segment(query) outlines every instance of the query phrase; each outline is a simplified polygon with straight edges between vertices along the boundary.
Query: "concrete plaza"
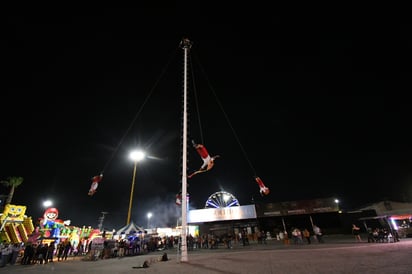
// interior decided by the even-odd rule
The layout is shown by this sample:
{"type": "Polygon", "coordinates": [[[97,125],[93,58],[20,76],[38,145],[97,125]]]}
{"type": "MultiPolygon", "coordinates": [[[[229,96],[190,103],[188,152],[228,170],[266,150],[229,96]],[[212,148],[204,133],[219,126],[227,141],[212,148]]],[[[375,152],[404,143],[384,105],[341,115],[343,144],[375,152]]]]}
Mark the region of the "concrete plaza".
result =
{"type": "Polygon", "coordinates": [[[396,243],[357,243],[352,235],[345,236],[339,235],[325,236],[325,244],[316,243],[299,245],[286,245],[273,239],[264,244],[252,243],[248,246],[234,244],[232,249],[223,248],[215,249],[201,249],[188,252],[188,262],[181,262],[180,256],[176,250],[168,250],[132,257],[116,258],[94,261],[84,261],[80,257],[70,258],[66,261],[50,263],[45,265],[8,265],[4,268],[0,268],[0,273],[22,273],[26,274],[49,273],[96,273],[100,274],[109,273],[166,273],[170,274],[199,273],[213,273],[217,274],[226,273],[303,273],[307,274],[316,273],[392,273],[412,273],[412,239],[403,239],[396,243]],[[169,259],[165,262],[159,260],[165,251],[169,259]],[[146,268],[140,268],[146,260],[150,265],[146,268]]]}

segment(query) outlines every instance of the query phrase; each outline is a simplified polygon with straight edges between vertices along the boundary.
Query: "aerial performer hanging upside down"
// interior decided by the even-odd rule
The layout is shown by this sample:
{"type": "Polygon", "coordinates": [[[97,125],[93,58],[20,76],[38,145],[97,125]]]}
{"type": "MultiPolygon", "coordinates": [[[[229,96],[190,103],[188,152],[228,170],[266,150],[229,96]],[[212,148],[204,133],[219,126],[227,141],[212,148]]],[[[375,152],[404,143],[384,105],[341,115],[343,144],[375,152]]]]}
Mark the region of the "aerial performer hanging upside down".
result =
{"type": "Polygon", "coordinates": [[[199,170],[196,171],[192,173],[188,176],[189,179],[195,175],[209,170],[213,168],[214,164],[214,160],[220,156],[218,155],[216,155],[212,157],[209,154],[206,148],[201,144],[197,144],[192,140],[193,147],[194,147],[203,161],[203,163],[199,170]]]}
{"type": "Polygon", "coordinates": [[[178,192],[180,193],[176,194],[176,202],[175,200],[176,205],[180,206],[182,203],[182,192],[178,192]]]}
{"type": "Polygon", "coordinates": [[[103,177],[103,174],[99,174],[101,175],[94,176],[92,179],[92,183],[89,190],[88,194],[89,196],[93,196],[95,193],[97,189],[98,185],[101,181],[103,177]]]}
{"type": "Polygon", "coordinates": [[[263,195],[268,195],[270,192],[269,188],[265,186],[263,182],[260,178],[261,177],[255,177],[255,181],[256,181],[260,188],[260,193],[263,197],[263,195]]]}

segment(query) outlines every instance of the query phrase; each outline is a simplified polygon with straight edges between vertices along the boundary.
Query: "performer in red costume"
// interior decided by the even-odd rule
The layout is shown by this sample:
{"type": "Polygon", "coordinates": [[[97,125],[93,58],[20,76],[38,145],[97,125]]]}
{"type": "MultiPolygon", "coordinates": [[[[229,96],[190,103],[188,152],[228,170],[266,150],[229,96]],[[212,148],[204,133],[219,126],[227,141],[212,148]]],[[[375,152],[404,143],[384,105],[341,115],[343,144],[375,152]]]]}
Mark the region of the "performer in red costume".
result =
{"type": "Polygon", "coordinates": [[[182,203],[182,192],[178,192],[180,193],[176,194],[176,202],[175,200],[176,205],[180,206],[182,203]]]}
{"type": "Polygon", "coordinates": [[[94,195],[97,189],[98,185],[101,181],[103,177],[103,174],[99,174],[101,175],[94,176],[92,179],[92,183],[89,191],[88,194],[90,196],[94,195]]]}
{"type": "Polygon", "coordinates": [[[264,195],[268,195],[270,192],[269,188],[265,186],[263,182],[260,178],[261,177],[255,177],[255,180],[258,184],[260,188],[260,192],[262,196],[264,195]]]}
{"type": "Polygon", "coordinates": [[[211,157],[208,152],[206,148],[201,144],[197,144],[192,140],[193,147],[194,147],[203,161],[203,163],[199,170],[196,171],[189,175],[188,178],[190,178],[199,173],[201,173],[209,170],[213,168],[214,164],[214,160],[220,156],[218,155],[211,157]]]}

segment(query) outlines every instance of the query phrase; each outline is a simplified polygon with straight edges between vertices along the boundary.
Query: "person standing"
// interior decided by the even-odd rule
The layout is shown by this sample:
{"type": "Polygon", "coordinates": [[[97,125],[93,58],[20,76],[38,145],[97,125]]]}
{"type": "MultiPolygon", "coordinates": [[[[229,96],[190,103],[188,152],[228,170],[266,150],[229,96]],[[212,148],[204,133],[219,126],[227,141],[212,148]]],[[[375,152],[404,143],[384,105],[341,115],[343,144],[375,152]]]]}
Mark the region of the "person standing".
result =
{"type": "Polygon", "coordinates": [[[65,249],[64,242],[63,243],[62,241],[58,243],[57,248],[57,261],[63,260],[63,256],[64,250],[65,249]]]}
{"type": "Polygon", "coordinates": [[[306,227],[303,231],[303,236],[306,240],[308,244],[311,244],[311,241],[310,236],[311,236],[309,231],[306,227]]]}
{"type": "Polygon", "coordinates": [[[67,258],[69,254],[71,251],[72,246],[71,245],[70,241],[67,239],[66,239],[63,244],[64,246],[62,260],[67,260],[67,258]]]}
{"type": "Polygon", "coordinates": [[[246,246],[247,235],[245,230],[244,228],[241,232],[241,236],[240,236],[242,241],[242,245],[245,246],[246,246]]]}
{"type": "Polygon", "coordinates": [[[352,233],[355,237],[355,240],[359,242],[362,242],[360,234],[360,228],[358,227],[354,224],[352,224],[352,233]]]}
{"type": "Polygon", "coordinates": [[[319,243],[324,243],[323,239],[323,235],[321,230],[317,225],[313,225],[313,230],[314,234],[317,239],[319,243]]]}
{"type": "Polygon", "coordinates": [[[39,260],[40,264],[47,264],[48,262],[47,258],[48,254],[49,245],[46,243],[40,246],[39,255],[39,260]]]}
{"type": "Polygon", "coordinates": [[[11,254],[12,254],[12,246],[8,243],[6,243],[1,246],[3,246],[1,250],[1,262],[0,267],[5,267],[8,262],[9,262],[11,254]]]}
{"type": "Polygon", "coordinates": [[[21,261],[21,264],[24,265],[28,265],[32,264],[33,259],[35,252],[35,251],[34,247],[32,243],[29,242],[25,244],[24,250],[23,257],[21,261]]]}
{"type": "Polygon", "coordinates": [[[51,242],[48,248],[47,256],[46,261],[49,262],[53,262],[54,255],[55,251],[56,243],[54,240],[53,242],[51,242]]]}
{"type": "Polygon", "coordinates": [[[10,265],[14,265],[16,263],[20,250],[21,250],[20,245],[21,244],[16,243],[12,245],[12,250],[10,262],[10,265]]]}

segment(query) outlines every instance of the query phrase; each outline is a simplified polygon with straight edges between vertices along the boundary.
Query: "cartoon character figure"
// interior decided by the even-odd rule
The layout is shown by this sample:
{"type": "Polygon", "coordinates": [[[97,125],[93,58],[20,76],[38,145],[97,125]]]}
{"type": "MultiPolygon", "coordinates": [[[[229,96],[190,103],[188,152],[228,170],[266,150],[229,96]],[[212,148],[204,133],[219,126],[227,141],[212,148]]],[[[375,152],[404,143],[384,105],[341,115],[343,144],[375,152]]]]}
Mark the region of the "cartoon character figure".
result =
{"type": "Polygon", "coordinates": [[[6,204],[4,208],[3,214],[0,217],[0,223],[3,223],[4,221],[11,222],[23,222],[24,220],[26,208],[26,206],[7,204],[6,204]]]}
{"type": "Polygon", "coordinates": [[[59,213],[57,209],[55,208],[47,208],[44,213],[42,223],[41,223],[43,228],[46,229],[44,237],[58,237],[60,234],[60,229],[63,225],[63,221],[59,219],[57,219],[59,213]]]}
{"type": "Polygon", "coordinates": [[[193,148],[194,147],[203,161],[203,163],[199,170],[196,171],[189,175],[188,178],[190,178],[199,173],[201,173],[209,170],[213,168],[214,164],[214,160],[220,156],[218,155],[211,157],[208,152],[204,145],[200,144],[196,144],[192,139],[193,148]]]}
{"type": "Polygon", "coordinates": [[[270,192],[269,188],[265,186],[263,182],[260,178],[261,177],[255,177],[255,181],[256,181],[260,188],[260,192],[262,196],[264,195],[268,195],[270,192]]]}
{"type": "Polygon", "coordinates": [[[94,176],[92,179],[92,183],[89,190],[88,194],[89,196],[93,196],[95,193],[97,189],[98,185],[102,180],[103,176],[103,174],[99,174],[101,175],[94,176]]]}

